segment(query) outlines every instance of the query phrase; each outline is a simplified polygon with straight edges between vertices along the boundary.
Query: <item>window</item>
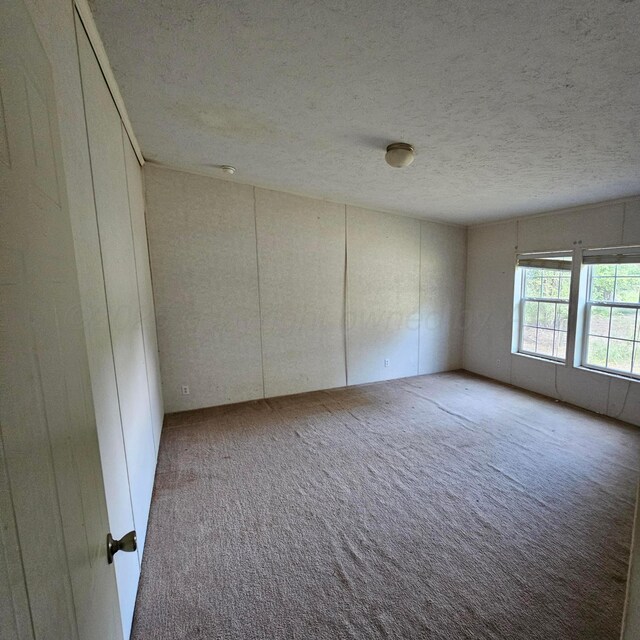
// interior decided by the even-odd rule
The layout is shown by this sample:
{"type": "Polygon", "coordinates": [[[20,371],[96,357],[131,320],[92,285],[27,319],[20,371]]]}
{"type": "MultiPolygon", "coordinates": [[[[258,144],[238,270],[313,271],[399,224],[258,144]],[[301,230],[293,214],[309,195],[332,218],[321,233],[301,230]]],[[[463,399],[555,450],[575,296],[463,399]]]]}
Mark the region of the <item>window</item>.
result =
{"type": "Polygon", "coordinates": [[[519,353],[538,356],[564,362],[566,358],[569,304],[572,262],[570,256],[556,256],[523,257],[518,258],[518,270],[516,286],[516,293],[519,297],[519,315],[517,349],[519,353]]]}
{"type": "Polygon", "coordinates": [[[570,353],[573,365],[640,380],[640,247],[631,247],[575,250],[552,253],[525,254],[518,256],[515,284],[512,348],[512,352],[541,358],[558,363],[565,363],[570,353]],[[572,265],[573,259],[581,259],[580,278],[572,289],[572,272],[577,272],[572,265]],[[569,314],[575,321],[569,331],[569,314]]]}
{"type": "Polygon", "coordinates": [[[596,255],[585,254],[584,264],[587,265],[588,289],[586,307],[586,329],[583,358],[583,366],[609,371],[640,378],[640,254],[596,255]]]}

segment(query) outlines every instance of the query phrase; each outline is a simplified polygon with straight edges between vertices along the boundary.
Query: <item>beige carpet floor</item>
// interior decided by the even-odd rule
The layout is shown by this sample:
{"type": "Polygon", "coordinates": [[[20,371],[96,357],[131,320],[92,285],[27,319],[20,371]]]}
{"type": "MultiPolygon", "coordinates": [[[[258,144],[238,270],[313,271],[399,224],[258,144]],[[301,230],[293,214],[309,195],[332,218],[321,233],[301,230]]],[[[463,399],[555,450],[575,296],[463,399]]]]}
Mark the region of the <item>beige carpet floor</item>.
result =
{"type": "Polygon", "coordinates": [[[622,618],[640,449],[640,429],[467,374],[456,372],[247,403],[168,416],[163,434],[133,634],[135,640],[223,639],[228,640],[320,640],[365,639],[618,640],[622,618]]]}

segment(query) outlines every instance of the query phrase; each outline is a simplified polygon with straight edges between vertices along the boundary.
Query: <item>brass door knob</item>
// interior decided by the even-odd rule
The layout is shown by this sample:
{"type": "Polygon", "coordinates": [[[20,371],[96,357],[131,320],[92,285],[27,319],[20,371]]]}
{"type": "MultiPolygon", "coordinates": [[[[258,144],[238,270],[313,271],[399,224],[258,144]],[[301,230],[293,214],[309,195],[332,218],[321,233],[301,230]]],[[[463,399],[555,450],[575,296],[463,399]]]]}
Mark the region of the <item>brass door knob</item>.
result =
{"type": "Polygon", "coordinates": [[[109,564],[113,564],[113,557],[118,551],[133,552],[137,550],[137,536],[135,530],[128,533],[119,540],[115,540],[109,532],[107,535],[107,559],[109,564]]]}

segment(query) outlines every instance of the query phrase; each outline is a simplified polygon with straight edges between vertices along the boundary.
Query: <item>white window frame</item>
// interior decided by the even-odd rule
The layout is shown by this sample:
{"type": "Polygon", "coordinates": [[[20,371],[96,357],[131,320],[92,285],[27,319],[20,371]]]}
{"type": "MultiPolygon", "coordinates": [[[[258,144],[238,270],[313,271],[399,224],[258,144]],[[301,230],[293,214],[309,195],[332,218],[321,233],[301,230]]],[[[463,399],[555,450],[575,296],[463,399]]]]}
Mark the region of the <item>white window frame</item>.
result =
{"type": "MultiPolygon", "coordinates": [[[[640,374],[632,372],[636,358],[640,359],[640,348],[634,347],[631,364],[632,371],[628,372],[587,363],[591,318],[591,311],[593,307],[633,309],[640,315],[640,303],[606,302],[591,301],[592,267],[598,264],[616,264],[615,262],[609,262],[614,256],[620,259],[617,264],[630,263],[640,263],[640,248],[632,247],[628,248],[615,248],[584,251],[582,263],[586,270],[586,290],[583,310],[584,326],[581,349],[581,367],[585,369],[634,380],[640,380],[640,374]],[[597,260],[602,256],[602,261],[597,260]]],[[[608,341],[610,339],[610,323],[608,341]]],[[[607,359],[609,345],[607,344],[607,359]]],[[[635,343],[635,340],[627,340],[635,343]]]]}
{"type": "Polygon", "coordinates": [[[516,256],[516,281],[514,289],[514,316],[512,346],[512,354],[539,359],[561,365],[566,365],[570,355],[569,344],[571,334],[568,324],[566,333],[567,337],[564,358],[551,355],[533,352],[523,349],[524,306],[526,302],[551,303],[567,305],[567,312],[568,318],[571,312],[572,284],[574,275],[573,264],[575,257],[571,251],[564,252],[521,254],[516,256]],[[526,266],[521,265],[520,261],[534,261],[540,258],[541,266],[545,267],[544,262],[552,260],[555,258],[569,258],[572,269],[568,271],[570,275],[570,289],[568,299],[525,297],[525,289],[526,266]]]}

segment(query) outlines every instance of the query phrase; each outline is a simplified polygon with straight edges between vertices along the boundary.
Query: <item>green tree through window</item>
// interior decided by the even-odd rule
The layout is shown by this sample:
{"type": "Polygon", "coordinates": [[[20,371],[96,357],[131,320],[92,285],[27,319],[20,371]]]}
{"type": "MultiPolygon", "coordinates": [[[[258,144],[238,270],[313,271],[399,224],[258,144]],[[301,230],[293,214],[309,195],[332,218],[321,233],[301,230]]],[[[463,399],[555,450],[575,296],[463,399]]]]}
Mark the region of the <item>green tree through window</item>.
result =
{"type": "Polygon", "coordinates": [[[638,263],[612,264],[593,264],[588,267],[589,293],[586,308],[587,329],[584,362],[586,366],[640,377],[640,258],[638,263]]]}

